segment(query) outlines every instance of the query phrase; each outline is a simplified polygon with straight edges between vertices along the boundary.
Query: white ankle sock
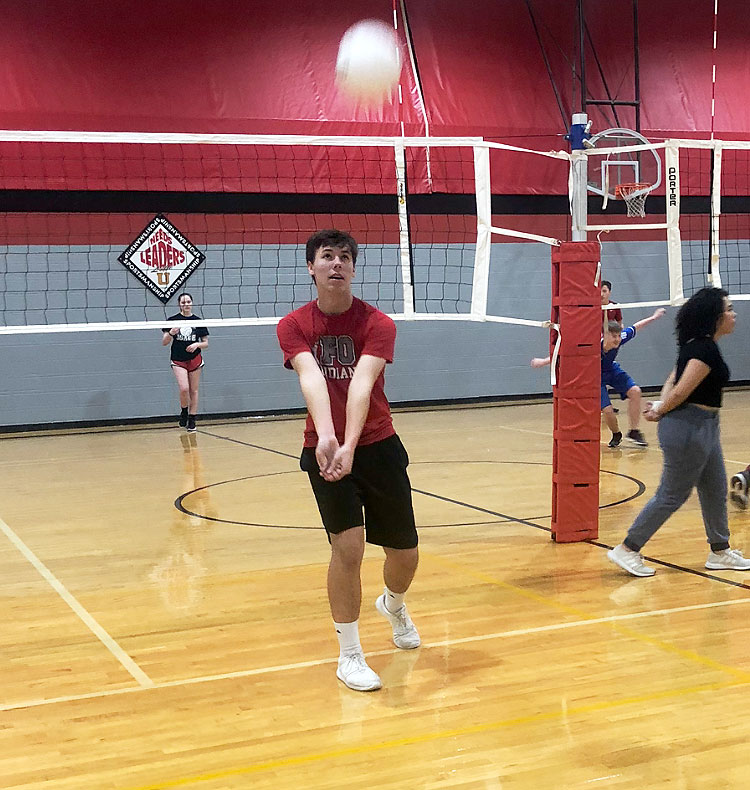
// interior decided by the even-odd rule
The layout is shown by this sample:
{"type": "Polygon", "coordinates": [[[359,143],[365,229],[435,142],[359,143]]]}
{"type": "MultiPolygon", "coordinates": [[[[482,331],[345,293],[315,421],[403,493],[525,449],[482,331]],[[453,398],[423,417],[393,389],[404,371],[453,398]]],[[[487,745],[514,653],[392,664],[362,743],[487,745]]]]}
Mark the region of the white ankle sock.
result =
{"type": "Polygon", "coordinates": [[[405,593],[396,593],[392,591],[387,586],[384,588],[385,596],[385,605],[389,612],[394,613],[398,611],[404,604],[405,593]]]}
{"type": "Polygon", "coordinates": [[[350,623],[334,623],[335,628],[340,647],[340,655],[353,652],[356,650],[361,650],[361,647],[358,630],[358,620],[350,623]]]}

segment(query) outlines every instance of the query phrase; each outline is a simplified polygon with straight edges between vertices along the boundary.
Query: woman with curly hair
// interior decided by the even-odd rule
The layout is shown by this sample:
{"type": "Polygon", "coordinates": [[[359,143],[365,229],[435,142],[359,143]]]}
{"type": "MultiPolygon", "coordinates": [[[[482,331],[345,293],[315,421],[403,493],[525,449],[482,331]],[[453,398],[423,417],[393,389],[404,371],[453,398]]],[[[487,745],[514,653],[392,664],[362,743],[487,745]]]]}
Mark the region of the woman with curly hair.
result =
{"type": "Polygon", "coordinates": [[[750,559],[744,558],[741,552],[730,548],[727,509],[727,480],[720,440],[719,413],[722,402],[722,390],[729,380],[729,372],[716,341],[734,331],[736,316],[726,291],[710,287],[699,290],[680,308],[676,321],[678,352],[677,363],[664,384],[659,401],[649,404],[644,416],[647,421],[659,421],[658,435],[663,454],[663,470],[658,490],[633,522],[623,542],[607,553],[610,560],[634,576],[653,576],[655,569],[645,565],[640,553],[645,544],[674,512],[686,501],[693,489],[697,489],[710,552],[704,566],[711,570],[750,570],[750,559]]]}

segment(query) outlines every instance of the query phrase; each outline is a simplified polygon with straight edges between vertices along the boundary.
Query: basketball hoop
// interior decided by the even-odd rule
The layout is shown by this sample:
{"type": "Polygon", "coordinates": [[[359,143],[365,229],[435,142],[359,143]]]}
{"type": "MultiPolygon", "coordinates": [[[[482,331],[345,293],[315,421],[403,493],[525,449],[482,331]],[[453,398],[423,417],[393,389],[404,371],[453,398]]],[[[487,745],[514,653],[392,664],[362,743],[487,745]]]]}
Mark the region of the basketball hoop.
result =
{"type": "Polygon", "coordinates": [[[645,202],[654,185],[647,183],[624,183],[618,184],[615,188],[615,198],[624,200],[627,208],[627,216],[632,217],[645,217],[645,202]]]}

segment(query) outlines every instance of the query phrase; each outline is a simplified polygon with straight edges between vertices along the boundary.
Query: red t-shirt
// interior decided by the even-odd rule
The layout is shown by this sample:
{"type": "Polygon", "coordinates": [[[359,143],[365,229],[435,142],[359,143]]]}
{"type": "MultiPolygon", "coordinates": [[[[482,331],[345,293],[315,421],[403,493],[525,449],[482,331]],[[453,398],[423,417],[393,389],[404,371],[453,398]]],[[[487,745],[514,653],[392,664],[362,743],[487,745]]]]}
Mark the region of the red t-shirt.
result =
{"type": "Polygon", "coordinates": [[[622,323],[622,312],[620,308],[610,307],[610,305],[614,306],[618,303],[610,301],[606,307],[607,320],[612,321],[617,321],[622,323]]]}
{"type": "MultiPolygon", "coordinates": [[[[290,313],[278,323],[277,334],[284,357],[284,366],[291,369],[291,359],[301,352],[312,352],[327,382],[335,433],[339,442],[343,443],[345,435],[346,406],[349,384],[358,360],[365,354],[385,359],[387,363],[392,363],[396,333],[395,323],[381,311],[355,297],[351,306],[345,313],[334,315],[323,314],[315,300],[290,313]]],[[[380,441],[394,434],[390,408],[384,392],[384,375],[382,371],[371,390],[370,407],[357,445],[365,445],[380,441]]],[[[312,419],[308,413],[303,444],[307,447],[316,447],[318,439],[312,419]]]]}

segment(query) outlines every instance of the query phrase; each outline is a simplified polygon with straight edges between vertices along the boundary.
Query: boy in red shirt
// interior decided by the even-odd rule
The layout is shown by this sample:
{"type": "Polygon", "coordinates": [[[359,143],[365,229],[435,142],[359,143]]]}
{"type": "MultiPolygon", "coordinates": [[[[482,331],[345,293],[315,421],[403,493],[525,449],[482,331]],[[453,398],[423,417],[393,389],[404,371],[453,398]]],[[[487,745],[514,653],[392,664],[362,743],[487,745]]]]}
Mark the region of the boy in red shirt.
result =
{"type": "Polygon", "coordinates": [[[360,569],[366,541],[383,547],[385,558],[383,570],[385,588],[375,607],[392,625],[394,643],[403,650],[419,647],[420,639],[403,600],[417,569],[418,542],[407,471],[408,456],[394,429],[384,389],[384,367],[392,361],[396,331],[394,322],[379,310],[353,296],[351,287],[358,251],[357,242],[347,233],[326,229],[309,237],[306,249],[307,264],[319,298],[285,316],[278,325],[277,334],[284,356],[284,366],[296,370],[308,411],[300,467],[307,472],[331,546],[331,558],[328,571],[328,597],[340,648],[337,676],[348,687],[362,692],[381,688],[380,678],[366,663],[359,638],[358,623],[361,605],[360,569]]]}
{"type": "MultiPolygon", "coordinates": [[[[622,324],[622,312],[620,308],[614,307],[602,309],[603,317],[603,331],[606,335],[607,328],[608,321],[616,321],[622,324]]],[[[616,305],[616,303],[610,300],[612,286],[611,281],[601,280],[601,303],[603,307],[609,305],[616,305]]]]}

